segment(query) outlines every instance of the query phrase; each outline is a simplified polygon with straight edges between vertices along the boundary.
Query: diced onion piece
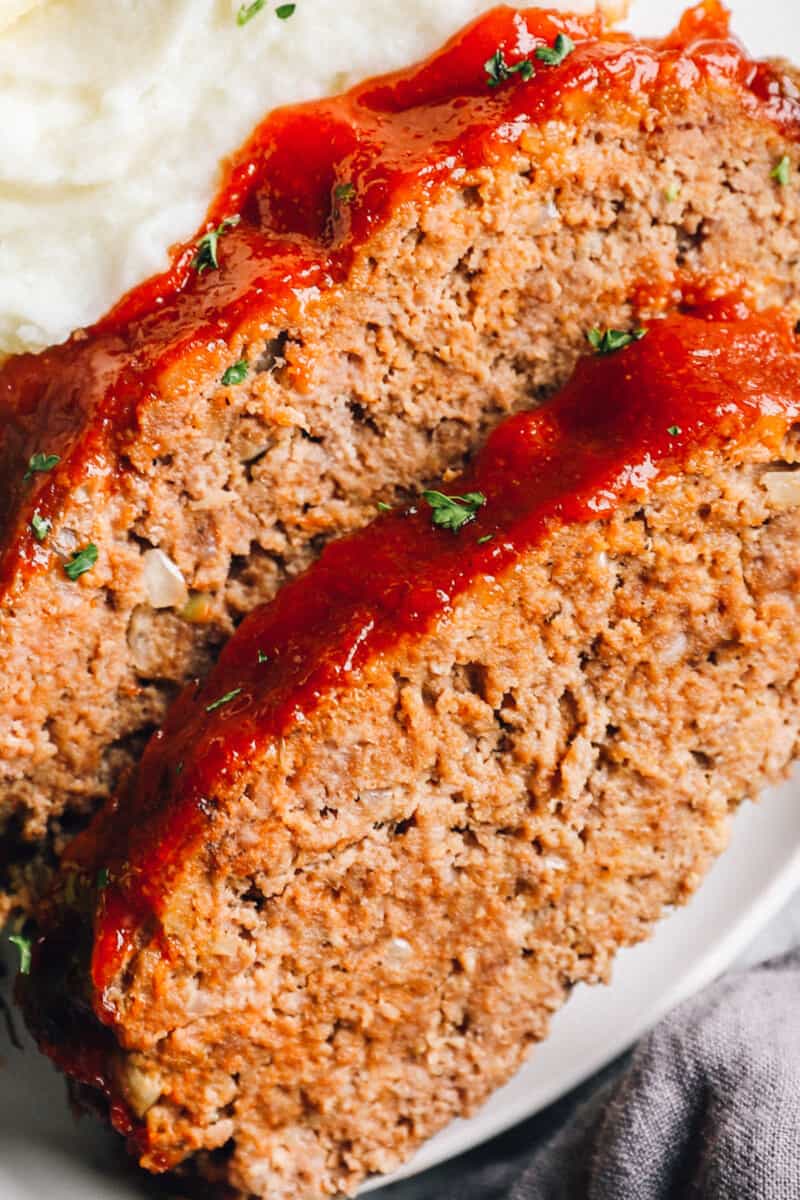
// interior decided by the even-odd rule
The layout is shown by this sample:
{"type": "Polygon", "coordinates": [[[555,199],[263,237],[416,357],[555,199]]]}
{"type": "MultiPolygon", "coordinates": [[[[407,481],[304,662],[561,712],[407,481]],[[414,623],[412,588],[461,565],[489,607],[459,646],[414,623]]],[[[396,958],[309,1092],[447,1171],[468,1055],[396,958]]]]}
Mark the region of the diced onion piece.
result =
{"type": "Polygon", "coordinates": [[[189,623],[204,624],[211,622],[214,617],[214,610],[213,597],[206,593],[197,592],[191,595],[181,611],[180,616],[189,623]]]}
{"type": "Polygon", "coordinates": [[[684,657],[689,645],[688,639],[682,631],[678,630],[671,636],[663,641],[660,647],[659,658],[664,665],[672,665],[681,661],[684,657]]]}
{"type": "Polygon", "coordinates": [[[143,566],[144,582],[150,605],[157,609],[175,607],[185,604],[188,594],[186,584],[182,574],[174,562],[161,549],[153,548],[143,554],[143,566]]]}
{"type": "Polygon", "coordinates": [[[393,937],[389,942],[387,948],[387,956],[393,963],[398,965],[406,962],[412,957],[413,953],[411,945],[405,938],[399,937],[393,937]]]}
{"type": "Polygon", "coordinates": [[[162,1083],[158,1075],[146,1073],[133,1064],[129,1064],[125,1069],[123,1081],[123,1088],[126,1100],[136,1116],[141,1119],[158,1100],[162,1092],[162,1083]]]}
{"type": "Polygon", "coordinates": [[[800,471],[787,471],[771,471],[764,475],[762,481],[773,504],[780,508],[788,508],[800,506],[800,471]]]}

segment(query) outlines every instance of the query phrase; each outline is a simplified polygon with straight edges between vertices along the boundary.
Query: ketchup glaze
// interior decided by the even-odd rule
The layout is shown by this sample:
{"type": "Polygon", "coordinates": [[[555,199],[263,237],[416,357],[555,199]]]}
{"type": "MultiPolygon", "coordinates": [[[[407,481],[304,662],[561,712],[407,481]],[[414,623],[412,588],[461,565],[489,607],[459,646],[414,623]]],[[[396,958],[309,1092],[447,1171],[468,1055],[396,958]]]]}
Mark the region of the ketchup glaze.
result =
{"type": "Polygon", "coordinates": [[[395,645],[403,634],[420,634],[452,609],[459,596],[481,577],[498,578],[555,528],[606,518],[625,500],[644,499],[656,478],[682,471],[702,452],[720,448],[731,454],[753,440],[779,447],[788,427],[800,416],[800,339],[783,313],[752,315],[741,302],[718,302],[692,315],[675,315],[655,321],[642,340],[614,354],[584,358],[564,391],[542,408],[509,418],[497,429],[467,475],[442,488],[448,495],[481,492],[487,501],[457,533],[434,526],[431,508],[423,498],[409,508],[386,513],[366,528],[330,544],[317,563],[244,621],[207,679],[184,690],[123,793],[67,851],[66,860],[82,869],[109,871],[110,882],[101,895],[96,920],[91,973],[101,1016],[113,1024],[113,1011],[103,1012],[103,994],[120,970],[144,921],[161,914],[186,855],[205,837],[216,795],[235,795],[237,784],[271,741],[290,734],[322,704],[333,703],[366,662],[395,645]]]}
{"type": "Polygon", "coordinates": [[[169,269],[133,290],[97,326],[42,354],[14,356],[0,370],[0,597],[9,605],[31,572],[52,568],[57,561],[52,545],[38,543],[30,527],[32,514],[53,521],[71,490],[90,475],[95,488],[110,490],[125,467],[124,450],[148,404],[215,371],[250,340],[263,340],[263,328],[296,321],[310,288],[322,292],[344,279],[361,247],[405,198],[430,196],[445,181],[479,165],[499,161],[514,151],[525,128],[568,113],[572,122],[596,108],[598,96],[636,122],[655,100],[664,105],[703,85],[735,91],[744,111],[771,122],[788,139],[800,137],[800,101],[777,67],[752,61],[730,35],[728,13],[718,0],[707,0],[687,13],[675,32],[661,41],[640,42],[621,32],[605,30],[598,16],[577,17],[535,8],[496,7],[470,25],[428,61],[402,72],[366,82],[343,95],[273,111],[227,165],[203,231],[174,250],[169,269]],[[526,82],[518,74],[491,88],[484,64],[500,49],[510,67],[528,57],[536,75],[526,82]],[[199,271],[194,265],[200,236],[232,218],[217,242],[218,268],[199,271]],[[567,34],[576,47],[559,65],[549,66],[536,59],[535,49],[553,44],[559,32],[567,34]],[[24,479],[28,459],[36,452],[60,456],[55,469],[24,479]]]}
{"type": "MultiPolygon", "coordinates": [[[[487,502],[457,534],[434,527],[426,502],[385,515],[367,529],[330,545],[316,565],[243,623],[205,684],[187,688],[126,787],[67,852],[64,866],[92,879],[107,873],[107,886],[94,889],[89,910],[64,907],[62,890],[43,922],[30,978],[21,982],[29,1019],[45,1049],[70,1076],[108,1098],[113,1125],[145,1146],[146,1130],[127,1110],[112,1078],[115,1012],[108,993],[146,921],[157,925],[181,862],[205,834],[214,789],[231,791],[261,748],[334,698],[370,657],[439,620],[479,576],[497,576],[556,527],[605,518],[629,498],[646,498],[651,483],[718,447],[734,452],[754,440],[777,445],[800,413],[800,349],[791,323],[780,314],[755,315],[733,301],[653,322],[644,339],[609,357],[586,357],[561,395],[540,410],[515,416],[498,428],[466,478],[442,487],[448,495],[480,490],[487,502]],[[87,964],[80,997],[73,986],[76,957],[87,964]]],[[[729,34],[727,13],[716,0],[708,0],[687,13],[676,32],[660,42],[643,43],[603,29],[598,19],[506,7],[493,9],[422,66],[362,85],[345,96],[273,112],[229,164],[206,228],[239,215],[218,242],[219,269],[199,273],[193,266],[198,238],[176,248],[170,270],[131,292],[98,326],[43,354],[19,356],[0,369],[0,529],[5,528],[0,584],[9,596],[30,571],[46,569],[50,555],[27,531],[31,512],[54,516],[69,489],[89,471],[111,482],[140,410],[160,391],[172,366],[191,358],[199,373],[233,341],[246,342],[267,320],[292,320],[302,289],[331,287],[344,277],[360,248],[404,196],[424,196],[461,170],[511,154],[525,126],[558,116],[567,101],[600,93],[638,118],[651,102],[707,84],[737,91],[743,105],[791,140],[800,136],[800,105],[782,85],[778,69],[751,61],[729,34]],[[568,33],[576,49],[557,67],[538,66],[534,80],[488,88],[483,64],[500,48],[511,66],[561,32],[568,33]],[[62,456],[56,469],[22,484],[26,461],[37,450],[62,456]]]]}
{"type": "Polygon", "coordinates": [[[458,532],[435,527],[424,499],[328,546],[318,562],[242,623],[206,682],[187,687],[121,793],[67,849],[58,890],[43,907],[30,978],[19,980],[27,1017],[42,1047],[68,1075],[107,1099],[111,1122],[143,1151],[148,1143],[147,1127],[129,1113],[114,1081],[116,1014],[110,989],[138,945],[140,929],[156,930],[154,946],[169,959],[171,943],[160,922],[183,861],[207,836],[217,795],[234,804],[238,782],[272,743],[338,696],[364,665],[408,635],[421,634],[452,609],[464,591],[484,577],[497,578],[558,527],[605,519],[627,500],[645,501],[656,479],[702,466],[703,456],[718,449],[734,460],[756,442],[768,454],[777,454],[788,429],[800,420],[800,337],[786,313],[753,314],[735,299],[654,321],[642,339],[613,354],[583,358],[565,389],[543,408],[512,417],[499,426],[467,475],[442,487],[449,496],[481,491],[487,501],[458,532]],[[74,905],[65,895],[64,882],[73,871],[84,882],[74,905]]]}

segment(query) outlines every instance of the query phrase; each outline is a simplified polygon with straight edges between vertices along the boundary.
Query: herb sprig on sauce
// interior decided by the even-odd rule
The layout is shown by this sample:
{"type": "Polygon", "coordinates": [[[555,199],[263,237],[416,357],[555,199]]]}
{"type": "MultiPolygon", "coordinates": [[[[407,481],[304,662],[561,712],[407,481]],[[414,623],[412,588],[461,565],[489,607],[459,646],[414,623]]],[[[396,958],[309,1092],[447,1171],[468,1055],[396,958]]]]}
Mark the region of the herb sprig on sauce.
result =
{"type": "MultiPolygon", "coordinates": [[[[536,74],[534,62],[529,58],[525,58],[512,65],[507,62],[503,49],[499,47],[495,52],[484,64],[488,86],[492,88],[497,88],[517,74],[524,83],[530,81],[536,74]]],[[[545,66],[552,67],[560,65],[576,49],[575,44],[569,36],[561,32],[556,35],[553,46],[546,45],[538,46],[534,53],[536,60],[545,66]]]]}
{"type": "Polygon", "coordinates": [[[52,522],[47,518],[42,517],[37,510],[33,515],[31,519],[30,526],[35,539],[40,543],[44,542],[52,527],[52,522]]]}
{"type": "Polygon", "coordinates": [[[60,456],[55,454],[46,454],[42,452],[36,452],[29,459],[27,468],[22,480],[28,481],[35,473],[46,473],[52,470],[60,461],[60,456]]]}
{"type": "Polygon", "coordinates": [[[432,510],[432,523],[436,526],[457,533],[466,525],[474,520],[478,511],[487,503],[487,497],[481,492],[469,492],[461,496],[449,496],[435,490],[423,491],[423,498],[432,510]]]}
{"type": "Polygon", "coordinates": [[[351,182],[344,182],[336,185],[334,189],[334,195],[336,200],[339,204],[346,205],[351,203],[355,197],[356,192],[355,185],[351,182]]]}
{"type": "Polygon", "coordinates": [[[208,713],[215,711],[230,702],[242,692],[243,688],[239,687],[230,691],[206,706],[205,711],[208,713]]]}
{"type": "Polygon", "coordinates": [[[595,327],[587,333],[587,340],[598,355],[609,355],[627,347],[645,337],[648,329],[638,328],[630,332],[612,329],[601,330],[595,327]]]}
{"type": "Polygon", "coordinates": [[[535,74],[534,64],[530,59],[526,58],[513,65],[508,64],[502,49],[498,48],[495,52],[484,64],[484,69],[486,73],[488,86],[495,89],[511,79],[514,75],[518,75],[525,82],[529,81],[535,74]]]}
{"type": "Polygon", "coordinates": [[[576,49],[575,44],[569,36],[560,32],[556,37],[553,46],[541,46],[536,49],[535,56],[539,61],[548,66],[558,66],[576,49]]]}
{"type": "Polygon", "coordinates": [[[218,251],[219,238],[228,230],[238,225],[241,219],[238,214],[226,218],[214,229],[203,235],[197,242],[196,253],[192,261],[192,267],[200,274],[208,270],[215,270],[219,268],[218,251]]]}

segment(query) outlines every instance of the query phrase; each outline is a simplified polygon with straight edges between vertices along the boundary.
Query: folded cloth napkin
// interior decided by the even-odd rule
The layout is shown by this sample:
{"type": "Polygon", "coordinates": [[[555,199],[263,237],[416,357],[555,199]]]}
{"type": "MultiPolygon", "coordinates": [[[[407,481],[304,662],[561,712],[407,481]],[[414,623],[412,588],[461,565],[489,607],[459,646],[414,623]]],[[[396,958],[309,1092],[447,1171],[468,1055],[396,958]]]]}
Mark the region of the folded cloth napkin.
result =
{"type": "Polygon", "coordinates": [[[800,949],[747,971],[730,974],[675,1010],[638,1044],[633,1053],[599,1083],[595,1082],[583,1103],[563,1107],[569,1114],[563,1124],[542,1141],[541,1117],[515,1131],[504,1152],[485,1165],[451,1174],[446,1183],[435,1188],[439,1200],[800,1200],[800,949]],[[519,1145],[527,1130],[528,1148],[519,1145]]]}

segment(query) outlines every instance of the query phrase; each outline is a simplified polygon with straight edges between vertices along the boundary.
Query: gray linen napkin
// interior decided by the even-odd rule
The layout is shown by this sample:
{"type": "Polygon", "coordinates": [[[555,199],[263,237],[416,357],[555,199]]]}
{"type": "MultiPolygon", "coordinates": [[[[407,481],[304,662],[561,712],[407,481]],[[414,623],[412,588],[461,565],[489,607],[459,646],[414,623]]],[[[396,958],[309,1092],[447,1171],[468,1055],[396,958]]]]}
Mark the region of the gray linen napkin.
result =
{"type": "Polygon", "coordinates": [[[641,1041],[629,1057],[583,1091],[585,1097],[576,1109],[573,1097],[511,1133],[490,1162],[453,1173],[434,1190],[438,1200],[800,1200],[800,949],[781,958],[729,975],[675,1010],[641,1041]]]}

